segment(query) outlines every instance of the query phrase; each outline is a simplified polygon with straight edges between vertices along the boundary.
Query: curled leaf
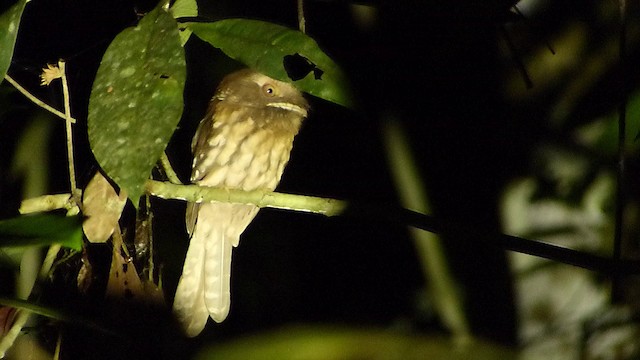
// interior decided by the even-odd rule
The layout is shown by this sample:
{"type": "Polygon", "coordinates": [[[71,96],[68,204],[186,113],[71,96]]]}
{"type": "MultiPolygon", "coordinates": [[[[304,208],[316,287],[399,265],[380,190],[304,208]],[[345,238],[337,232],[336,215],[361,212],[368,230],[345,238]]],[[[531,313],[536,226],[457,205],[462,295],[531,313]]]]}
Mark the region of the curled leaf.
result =
{"type": "Polygon", "coordinates": [[[108,240],[116,227],[127,200],[126,194],[123,190],[119,196],[113,187],[101,173],[97,172],[87,186],[83,194],[83,212],[86,218],[83,224],[83,228],[85,235],[89,241],[93,243],[102,243],[108,240]]]}

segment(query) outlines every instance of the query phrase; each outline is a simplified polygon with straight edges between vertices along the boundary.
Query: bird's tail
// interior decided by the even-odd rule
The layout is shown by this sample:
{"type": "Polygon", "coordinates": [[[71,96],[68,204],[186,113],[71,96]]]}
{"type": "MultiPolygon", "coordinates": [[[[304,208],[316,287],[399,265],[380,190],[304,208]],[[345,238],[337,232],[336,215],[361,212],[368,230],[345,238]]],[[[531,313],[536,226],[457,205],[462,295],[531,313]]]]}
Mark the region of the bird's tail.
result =
{"type": "MultiPolygon", "coordinates": [[[[229,239],[224,227],[217,221],[196,221],[190,230],[191,238],[184,265],[182,275],[179,281],[174,300],[173,309],[186,334],[192,337],[198,335],[204,327],[209,316],[217,322],[221,322],[228,316],[230,305],[230,278],[232,247],[237,243],[237,239],[229,239]]],[[[216,218],[221,214],[228,213],[216,208],[219,204],[203,204],[196,209],[197,216],[200,220],[216,218]]]]}

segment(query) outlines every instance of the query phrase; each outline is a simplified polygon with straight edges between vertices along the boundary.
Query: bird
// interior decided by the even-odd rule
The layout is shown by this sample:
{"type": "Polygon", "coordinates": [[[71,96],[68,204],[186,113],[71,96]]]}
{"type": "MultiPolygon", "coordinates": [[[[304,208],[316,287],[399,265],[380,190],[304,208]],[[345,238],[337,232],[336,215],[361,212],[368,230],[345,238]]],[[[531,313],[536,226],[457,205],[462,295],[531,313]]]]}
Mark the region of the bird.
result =
{"type": "MultiPolygon", "coordinates": [[[[302,93],[293,84],[277,80],[251,69],[246,68],[224,76],[210,102],[206,115],[199,124],[191,144],[193,155],[191,182],[200,186],[215,187],[248,191],[257,190],[273,191],[279,182],[290,155],[294,139],[309,111],[309,105],[302,93]]],[[[217,323],[223,322],[228,315],[231,301],[230,286],[232,249],[239,244],[240,237],[260,209],[254,205],[214,202],[210,203],[187,203],[186,226],[190,239],[181,276],[178,282],[173,304],[173,312],[187,337],[194,337],[201,333],[210,317],[217,323]]]]}

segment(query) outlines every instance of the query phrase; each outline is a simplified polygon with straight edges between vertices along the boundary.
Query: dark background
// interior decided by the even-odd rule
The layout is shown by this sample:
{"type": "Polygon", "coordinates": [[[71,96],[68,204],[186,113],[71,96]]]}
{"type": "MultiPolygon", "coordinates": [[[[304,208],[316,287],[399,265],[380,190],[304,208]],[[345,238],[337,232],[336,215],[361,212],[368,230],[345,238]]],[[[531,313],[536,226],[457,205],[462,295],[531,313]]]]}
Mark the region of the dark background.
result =
{"type": "MultiPolygon", "coordinates": [[[[529,100],[517,102],[505,97],[503,86],[509,73],[517,73],[520,54],[505,51],[504,30],[510,32],[515,46],[524,53],[544,43],[571,21],[590,22],[598,16],[599,1],[543,2],[542,10],[526,21],[510,13],[511,1],[397,1],[364,3],[377,6],[377,23],[367,31],[356,26],[345,1],[306,1],[307,31],[344,69],[352,82],[359,109],[351,110],[311,97],[312,112],[297,139],[279,191],[331,197],[388,205],[396,203],[396,192],[386,164],[380,127],[389,118],[399,119],[405,126],[436,215],[474,227],[499,231],[498,198],[508,180],[527,173],[533,146],[542,139],[562,136],[562,129],[551,132],[545,120],[556,89],[534,93],[529,100]]],[[[360,218],[336,218],[264,209],[244,234],[240,245],[234,252],[232,284],[232,306],[229,318],[219,325],[209,324],[201,337],[188,341],[198,344],[219,341],[292,323],[323,323],[390,327],[419,332],[443,331],[431,306],[424,306],[426,286],[411,239],[402,225],[360,218]]],[[[61,95],[56,87],[39,88],[38,69],[63,57],[68,64],[74,116],[79,120],[76,129],[79,183],[86,184],[96,167],[86,141],[86,110],[91,84],[103,52],[117,32],[135,24],[138,15],[154,5],[148,2],[68,0],[29,2],[24,14],[10,74],[48,103],[61,108],[61,95]]],[[[463,297],[474,334],[508,345],[516,344],[515,312],[510,279],[504,251],[477,239],[444,237],[444,244],[463,297]]],[[[189,142],[220,77],[240,65],[193,37],[187,45],[188,78],[185,115],[168,149],[178,173],[186,180],[190,165],[189,142]]],[[[162,263],[166,298],[172,297],[187,240],[183,222],[184,203],[176,201],[153,201],[157,222],[155,233],[157,263],[162,263]]],[[[201,17],[213,20],[231,17],[255,18],[297,27],[295,1],[216,1],[212,4],[199,4],[201,17]]],[[[8,174],[12,150],[24,125],[19,119],[36,111],[18,94],[9,92],[7,83],[2,86],[5,109],[0,120],[1,174],[8,174]]],[[[569,121],[579,122],[583,113],[602,113],[616,107],[621,92],[615,67],[584,97],[579,110],[569,121]]],[[[65,192],[67,184],[64,142],[51,141],[51,193],[65,192]]],[[[14,215],[19,201],[20,179],[3,176],[0,192],[3,216],[14,215]]],[[[589,37],[595,44],[603,40],[596,35],[616,33],[616,27],[594,29],[589,37]]],[[[63,137],[62,121],[55,121],[54,137],[63,137]]],[[[637,73],[630,68],[627,79],[633,84],[637,73]]],[[[557,53],[563,51],[562,44],[555,44],[557,53]]]]}

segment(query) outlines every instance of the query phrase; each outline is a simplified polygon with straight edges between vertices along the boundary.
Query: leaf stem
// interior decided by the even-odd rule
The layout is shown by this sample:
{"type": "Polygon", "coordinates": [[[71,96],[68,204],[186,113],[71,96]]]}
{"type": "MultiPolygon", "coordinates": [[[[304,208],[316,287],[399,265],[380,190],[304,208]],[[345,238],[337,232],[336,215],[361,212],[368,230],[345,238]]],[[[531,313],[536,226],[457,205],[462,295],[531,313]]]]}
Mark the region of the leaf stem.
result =
{"type": "Polygon", "coordinates": [[[75,173],[74,157],[73,150],[73,138],[72,123],[68,84],[66,74],[66,70],[65,61],[61,59],[58,64],[61,74],[61,78],[63,90],[63,95],[65,112],[66,128],[67,152],[69,171],[70,189],[72,194],[75,198],[78,194],[75,173]]]}
{"type": "Polygon", "coordinates": [[[70,117],[67,120],[67,115],[66,115],[58,110],[45,103],[33,95],[29,92],[23,87],[14,79],[8,75],[5,75],[5,79],[17,89],[21,93],[35,104],[61,118],[75,123],[76,121],[74,118],[70,117]]]}

